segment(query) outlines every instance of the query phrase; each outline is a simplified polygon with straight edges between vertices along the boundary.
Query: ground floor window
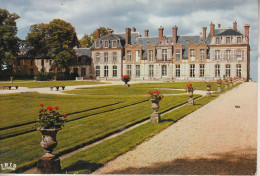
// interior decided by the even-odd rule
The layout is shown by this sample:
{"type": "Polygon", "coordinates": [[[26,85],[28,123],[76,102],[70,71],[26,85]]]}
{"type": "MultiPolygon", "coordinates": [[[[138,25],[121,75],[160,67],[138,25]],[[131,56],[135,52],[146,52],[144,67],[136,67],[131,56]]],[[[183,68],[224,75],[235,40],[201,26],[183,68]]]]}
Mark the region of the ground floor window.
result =
{"type": "Polygon", "coordinates": [[[216,64],[218,65],[215,65],[215,77],[220,77],[220,65],[216,64]]]}
{"type": "Polygon", "coordinates": [[[195,64],[191,64],[190,67],[190,77],[195,77],[195,64]]]}
{"type": "Polygon", "coordinates": [[[100,77],[100,66],[96,66],[96,77],[100,77]]]}
{"type": "Polygon", "coordinates": [[[167,76],[167,66],[166,65],[162,65],[162,76],[167,76]]]}
{"type": "Polygon", "coordinates": [[[113,66],[113,77],[117,77],[117,66],[113,66]]]}
{"type": "Polygon", "coordinates": [[[127,75],[128,75],[132,76],[131,72],[132,70],[131,65],[127,65],[127,75]]]}
{"type": "Polygon", "coordinates": [[[200,64],[200,77],[204,77],[205,67],[205,65],[204,64],[200,64]]]}
{"type": "Polygon", "coordinates": [[[136,65],[136,77],[140,77],[140,65],[136,65]]]}
{"type": "Polygon", "coordinates": [[[237,77],[241,77],[241,64],[237,64],[236,67],[236,75],[237,77]]]}
{"type": "Polygon", "coordinates": [[[82,77],[86,76],[86,68],[81,68],[81,75],[82,77]]]}
{"type": "Polygon", "coordinates": [[[225,69],[226,73],[225,76],[228,77],[230,77],[230,65],[228,63],[226,66],[226,71],[225,69]]]}
{"type": "Polygon", "coordinates": [[[149,77],[153,77],[154,75],[154,65],[149,65],[149,77]]]}
{"type": "Polygon", "coordinates": [[[104,77],[108,77],[108,66],[104,66],[104,77]]]}
{"type": "Polygon", "coordinates": [[[176,77],[180,77],[180,65],[176,65],[176,77]]]}

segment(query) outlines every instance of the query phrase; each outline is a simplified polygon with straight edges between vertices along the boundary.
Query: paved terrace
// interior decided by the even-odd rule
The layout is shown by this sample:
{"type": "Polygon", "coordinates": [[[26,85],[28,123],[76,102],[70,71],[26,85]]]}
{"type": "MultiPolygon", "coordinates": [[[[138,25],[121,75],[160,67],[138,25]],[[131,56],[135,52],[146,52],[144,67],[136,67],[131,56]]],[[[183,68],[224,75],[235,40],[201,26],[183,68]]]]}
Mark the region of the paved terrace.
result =
{"type": "Polygon", "coordinates": [[[220,97],[192,113],[163,131],[138,146],[134,149],[120,156],[92,174],[155,174],[202,175],[242,175],[255,174],[256,170],[257,136],[257,83],[249,82],[243,84],[232,90],[220,96],[220,97]],[[235,108],[237,104],[241,108],[235,108]]]}

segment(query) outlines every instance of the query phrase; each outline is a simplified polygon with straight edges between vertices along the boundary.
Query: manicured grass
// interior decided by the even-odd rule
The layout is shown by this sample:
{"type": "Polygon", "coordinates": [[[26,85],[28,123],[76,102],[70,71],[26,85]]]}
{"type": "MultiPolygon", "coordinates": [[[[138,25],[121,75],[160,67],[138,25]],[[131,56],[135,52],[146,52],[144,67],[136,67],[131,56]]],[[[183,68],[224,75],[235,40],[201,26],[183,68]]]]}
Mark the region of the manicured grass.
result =
{"type": "Polygon", "coordinates": [[[55,86],[70,86],[81,85],[85,85],[102,84],[106,84],[102,82],[90,81],[46,81],[30,82],[25,82],[27,81],[20,83],[0,83],[0,86],[6,85],[4,86],[12,85],[16,85],[21,87],[36,88],[46,87],[55,86]]]}
{"type": "MultiPolygon", "coordinates": [[[[151,87],[152,88],[148,88],[136,87],[131,85],[131,87],[125,87],[121,85],[117,85],[119,86],[112,86],[100,87],[82,88],[75,90],[64,91],[64,93],[78,94],[97,95],[145,95],[150,91],[155,91],[155,89],[151,87]]],[[[160,91],[164,93],[165,94],[171,94],[186,93],[183,91],[177,90],[161,89],[157,89],[160,91]]]]}

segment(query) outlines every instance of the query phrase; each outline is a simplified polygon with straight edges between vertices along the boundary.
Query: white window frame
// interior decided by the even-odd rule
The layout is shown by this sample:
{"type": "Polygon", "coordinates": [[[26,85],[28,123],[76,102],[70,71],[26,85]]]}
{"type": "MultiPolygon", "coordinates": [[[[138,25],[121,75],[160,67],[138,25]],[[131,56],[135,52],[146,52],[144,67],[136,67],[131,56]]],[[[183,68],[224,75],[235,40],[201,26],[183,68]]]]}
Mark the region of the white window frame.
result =
{"type": "Polygon", "coordinates": [[[230,72],[231,74],[230,70],[231,72],[231,65],[230,64],[226,64],[225,67],[225,75],[226,77],[230,77],[230,72]]]}
{"type": "Polygon", "coordinates": [[[205,49],[200,49],[200,61],[205,61],[205,49]]]}
{"type": "Polygon", "coordinates": [[[162,65],[161,67],[161,71],[162,77],[168,76],[167,75],[167,65],[162,65]]]}
{"type": "Polygon", "coordinates": [[[108,77],[108,73],[109,69],[108,71],[108,66],[104,66],[104,77],[108,77]]]}
{"type": "Polygon", "coordinates": [[[226,37],[226,44],[230,44],[231,42],[231,37],[226,37]]]}
{"type": "Polygon", "coordinates": [[[190,64],[190,77],[195,77],[195,64],[190,64]]]}
{"type": "Polygon", "coordinates": [[[117,62],[117,52],[113,52],[113,62],[117,62]]]}
{"type": "Polygon", "coordinates": [[[96,66],[96,77],[100,77],[100,66],[96,66]]]}
{"type": "Polygon", "coordinates": [[[242,37],[237,37],[237,44],[241,44],[242,42],[242,37]]]}
{"type": "Polygon", "coordinates": [[[204,77],[205,75],[205,64],[200,64],[200,77],[204,77]]]}
{"type": "Polygon", "coordinates": [[[174,50],[176,51],[176,59],[174,60],[179,61],[180,61],[181,57],[181,50],[179,49],[174,50]]]}
{"type": "Polygon", "coordinates": [[[231,60],[231,50],[225,50],[226,58],[226,60],[231,60]]]}
{"type": "Polygon", "coordinates": [[[96,53],[96,62],[100,62],[100,53],[96,53]]]}
{"type": "Polygon", "coordinates": [[[107,63],[108,61],[108,52],[105,52],[104,55],[104,62],[107,63]]]}
{"type": "Polygon", "coordinates": [[[220,60],[220,50],[215,50],[215,60],[220,60]]]}
{"type": "Polygon", "coordinates": [[[117,40],[113,40],[112,43],[112,47],[115,48],[117,47],[117,40]]]}
{"type": "Polygon", "coordinates": [[[153,55],[153,50],[149,50],[149,61],[153,61],[153,57],[154,53],[153,55]]]}
{"type": "Polygon", "coordinates": [[[149,76],[150,78],[154,77],[154,65],[149,65],[149,76]]]}
{"type": "Polygon", "coordinates": [[[167,61],[167,49],[162,49],[162,59],[163,61],[167,61]]]}
{"type": "Polygon", "coordinates": [[[221,65],[217,64],[215,66],[215,77],[220,77],[220,66],[221,65]]]}
{"type": "Polygon", "coordinates": [[[176,77],[180,77],[180,64],[179,64],[175,66],[176,68],[176,77]]]}
{"type": "Polygon", "coordinates": [[[140,77],[140,71],[141,73],[140,69],[140,65],[136,65],[136,77],[140,77]]]}
{"type": "Polygon", "coordinates": [[[190,59],[191,61],[195,61],[195,49],[190,49],[190,59]]]}
{"type": "Polygon", "coordinates": [[[117,66],[114,65],[113,68],[113,77],[117,77],[117,66]]]}
{"type": "Polygon", "coordinates": [[[132,66],[131,65],[127,65],[127,75],[133,76],[132,75],[132,66]]]}
{"type": "Polygon", "coordinates": [[[95,43],[96,48],[100,48],[100,41],[98,39],[95,43]]]}
{"type": "Polygon", "coordinates": [[[242,51],[240,50],[236,50],[236,59],[238,60],[242,60],[242,51]]]}
{"type": "Polygon", "coordinates": [[[104,42],[104,48],[108,48],[109,46],[109,42],[110,41],[106,40],[104,42]]]}
{"type": "Polygon", "coordinates": [[[237,64],[236,67],[236,77],[241,77],[242,75],[242,68],[241,64],[237,64]]]}
{"type": "Polygon", "coordinates": [[[131,62],[131,59],[132,53],[129,49],[127,52],[127,61],[130,62],[131,62]]]}
{"type": "Polygon", "coordinates": [[[216,44],[221,44],[221,38],[220,37],[216,37],[216,44]]]}

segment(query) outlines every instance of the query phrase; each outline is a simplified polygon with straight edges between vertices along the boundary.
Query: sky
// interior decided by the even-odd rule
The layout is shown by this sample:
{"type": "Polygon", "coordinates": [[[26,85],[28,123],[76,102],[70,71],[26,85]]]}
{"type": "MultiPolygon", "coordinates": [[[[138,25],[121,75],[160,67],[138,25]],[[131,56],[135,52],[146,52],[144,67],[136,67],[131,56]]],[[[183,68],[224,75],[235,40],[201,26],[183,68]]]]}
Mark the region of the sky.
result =
{"type": "Polygon", "coordinates": [[[207,35],[209,32],[209,24],[214,22],[216,29],[219,23],[223,27],[232,27],[235,20],[238,24],[238,28],[243,35],[244,33],[244,24],[250,24],[250,45],[251,49],[250,64],[250,75],[254,81],[257,81],[257,54],[258,48],[257,44],[258,26],[258,0],[126,0],[38,0],[0,0],[0,8],[6,9],[11,13],[17,13],[21,18],[17,20],[18,34],[21,39],[25,39],[32,24],[47,23],[58,18],[66,21],[72,24],[75,28],[78,38],[81,39],[84,34],[90,34],[98,28],[102,26],[113,29],[115,33],[124,32],[126,27],[135,27],[137,31],[144,36],[144,30],[149,28],[149,36],[158,36],[158,27],[164,26],[164,35],[168,36],[172,36],[172,26],[178,25],[178,35],[200,35],[203,26],[207,27],[207,35]]]}

